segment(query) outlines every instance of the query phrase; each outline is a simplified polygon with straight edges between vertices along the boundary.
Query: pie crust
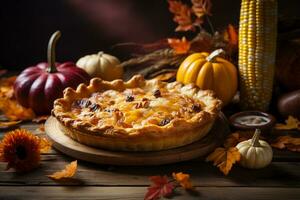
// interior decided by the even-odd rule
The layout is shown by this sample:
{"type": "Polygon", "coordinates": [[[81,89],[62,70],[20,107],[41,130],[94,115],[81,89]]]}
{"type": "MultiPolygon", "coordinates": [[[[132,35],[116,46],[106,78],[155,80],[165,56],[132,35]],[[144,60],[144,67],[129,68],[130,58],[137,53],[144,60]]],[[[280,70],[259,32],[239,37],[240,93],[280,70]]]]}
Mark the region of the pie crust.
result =
{"type": "Polygon", "coordinates": [[[76,90],[69,88],[65,88],[63,98],[57,99],[54,103],[52,114],[60,122],[60,126],[64,133],[73,139],[83,144],[90,146],[112,150],[131,151],[154,151],[168,149],[178,147],[192,143],[204,137],[210,130],[221,108],[221,101],[215,98],[213,92],[208,90],[201,90],[192,84],[184,85],[178,82],[166,83],[154,79],[150,80],[145,80],[141,75],[137,75],[128,81],[116,80],[110,82],[97,78],[92,79],[89,85],[80,84],[76,90]]]}

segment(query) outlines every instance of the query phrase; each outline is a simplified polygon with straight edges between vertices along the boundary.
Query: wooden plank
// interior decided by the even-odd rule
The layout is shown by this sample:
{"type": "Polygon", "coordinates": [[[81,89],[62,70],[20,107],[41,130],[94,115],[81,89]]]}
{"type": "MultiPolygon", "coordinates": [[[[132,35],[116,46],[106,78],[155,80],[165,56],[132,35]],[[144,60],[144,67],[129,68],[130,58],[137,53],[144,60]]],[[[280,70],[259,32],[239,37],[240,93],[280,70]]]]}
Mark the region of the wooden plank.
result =
{"type": "MultiPolygon", "coordinates": [[[[0,187],[0,199],[5,200],[19,200],[17,199],[29,200],[45,198],[53,200],[62,199],[74,199],[78,200],[82,199],[86,200],[91,199],[105,200],[109,199],[120,200],[139,200],[143,199],[147,189],[146,187],[21,187],[0,187]]],[[[300,188],[265,188],[231,187],[220,188],[216,187],[197,187],[195,193],[189,193],[181,189],[177,189],[172,198],[175,200],[214,200],[218,199],[227,200],[241,200],[239,199],[248,200],[267,200],[265,199],[280,200],[284,199],[293,200],[299,200],[300,194],[300,188]]]]}
{"type": "MultiPolygon", "coordinates": [[[[185,162],[176,164],[152,167],[124,167],[101,165],[97,165],[80,161],[78,163],[78,171],[76,175],[76,180],[64,183],[62,184],[71,185],[83,185],[98,186],[103,185],[110,186],[114,186],[118,185],[127,186],[137,185],[146,186],[150,184],[148,177],[155,175],[166,175],[171,176],[172,172],[180,172],[189,173],[195,186],[214,186],[218,187],[241,186],[249,186],[253,187],[257,186],[264,187],[285,187],[287,186],[300,187],[300,163],[292,162],[273,162],[269,167],[258,170],[249,170],[235,165],[228,176],[224,176],[219,170],[210,163],[206,163],[202,161],[196,162],[185,162]]],[[[63,169],[65,165],[74,159],[65,159],[62,157],[49,155],[47,161],[43,161],[41,166],[37,169],[26,174],[17,174],[12,171],[4,171],[5,167],[5,163],[0,165],[0,185],[60,185],[63,183],[55,182],[45,176],[59,170],[63,169]]]]}

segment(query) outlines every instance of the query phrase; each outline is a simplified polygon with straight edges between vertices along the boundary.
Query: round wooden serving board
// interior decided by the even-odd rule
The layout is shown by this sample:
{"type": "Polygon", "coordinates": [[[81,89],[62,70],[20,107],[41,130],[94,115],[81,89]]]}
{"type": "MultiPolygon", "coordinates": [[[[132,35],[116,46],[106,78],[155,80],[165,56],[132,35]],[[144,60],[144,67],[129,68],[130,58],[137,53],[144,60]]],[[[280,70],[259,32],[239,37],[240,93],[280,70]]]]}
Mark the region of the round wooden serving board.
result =
{"type": "Polygon", "coordinates": [[[52,142],[54,147],[58,150],[74,158],[100,164],[123,165],[129,165],[133,166],[144,165],[159,165],[173,163],[190,160],[196,158],[207,155],[209,153],[216,147],[222,143],[225,137],[230,131],[227,121],[223,114],[220,114],[210,132],[207,136],[200,140],[191,144],[181,147],[168,150],[148,152],[125,152],[111,151],[103,149],[98,149],[81,144],[65,135],[59,127],[59,123],[54,117],[50,117],[45,124],[45,130],[47,135],[52,142]]]}

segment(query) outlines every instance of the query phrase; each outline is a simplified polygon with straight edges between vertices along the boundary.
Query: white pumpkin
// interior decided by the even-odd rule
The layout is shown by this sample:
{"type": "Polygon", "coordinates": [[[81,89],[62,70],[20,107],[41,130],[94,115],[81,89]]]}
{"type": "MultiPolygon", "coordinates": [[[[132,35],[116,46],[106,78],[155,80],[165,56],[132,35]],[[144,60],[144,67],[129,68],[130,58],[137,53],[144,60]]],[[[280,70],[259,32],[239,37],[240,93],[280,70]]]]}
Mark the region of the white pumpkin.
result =
{"type": "Polygon", "coordinates": [[[261,140],[259,140],[260,131],[261,130],[257,129],[252,139],[245,141],[239,143],[236,147],[239,151],[241,155],[240,165],[247,168],[253,169],[257,169],[265,167],[271,163],[273,155],[272,147],[265,141],[261,140]]]}
{"type": "Polygon", "coordinates": [[[97,54],[87,55],[79,59],[76,64],[78,67],[83,69],[92,77],[99,77],[105,80],[112,81],[110,80],[121,79],[123,75],[123,69],[120,65],[120,61],[115,57],[111,55],[103,53],[102,51],[97,54]]]}

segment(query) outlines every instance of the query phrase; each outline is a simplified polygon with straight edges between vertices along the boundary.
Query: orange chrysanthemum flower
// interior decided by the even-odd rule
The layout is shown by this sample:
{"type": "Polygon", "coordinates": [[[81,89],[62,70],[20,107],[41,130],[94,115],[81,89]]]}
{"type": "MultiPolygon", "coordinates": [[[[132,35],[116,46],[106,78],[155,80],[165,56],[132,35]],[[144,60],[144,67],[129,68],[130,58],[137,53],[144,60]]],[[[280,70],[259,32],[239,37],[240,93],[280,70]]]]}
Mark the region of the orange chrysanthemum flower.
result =
{"type": "Polygon", "coordinates": [[[172,174],[173,178],[185,189],[188,190],[192,190],[193,188],[193,186],[190,180],[190,176],[189,174],[185,174],[181,172],[177,173],[172,172],[174,173],[172,174]]]}
{"type": "Polygon", "coordinates": [[[7,169],[15,167],[16,171],[22,172],[29,171],[35,168],[39,165],[41,148],[41,139],[31,133],[27,130],[23,129],[17,129],[6,133],[0,144],[0,160],[8,163],[7,169]]]}

